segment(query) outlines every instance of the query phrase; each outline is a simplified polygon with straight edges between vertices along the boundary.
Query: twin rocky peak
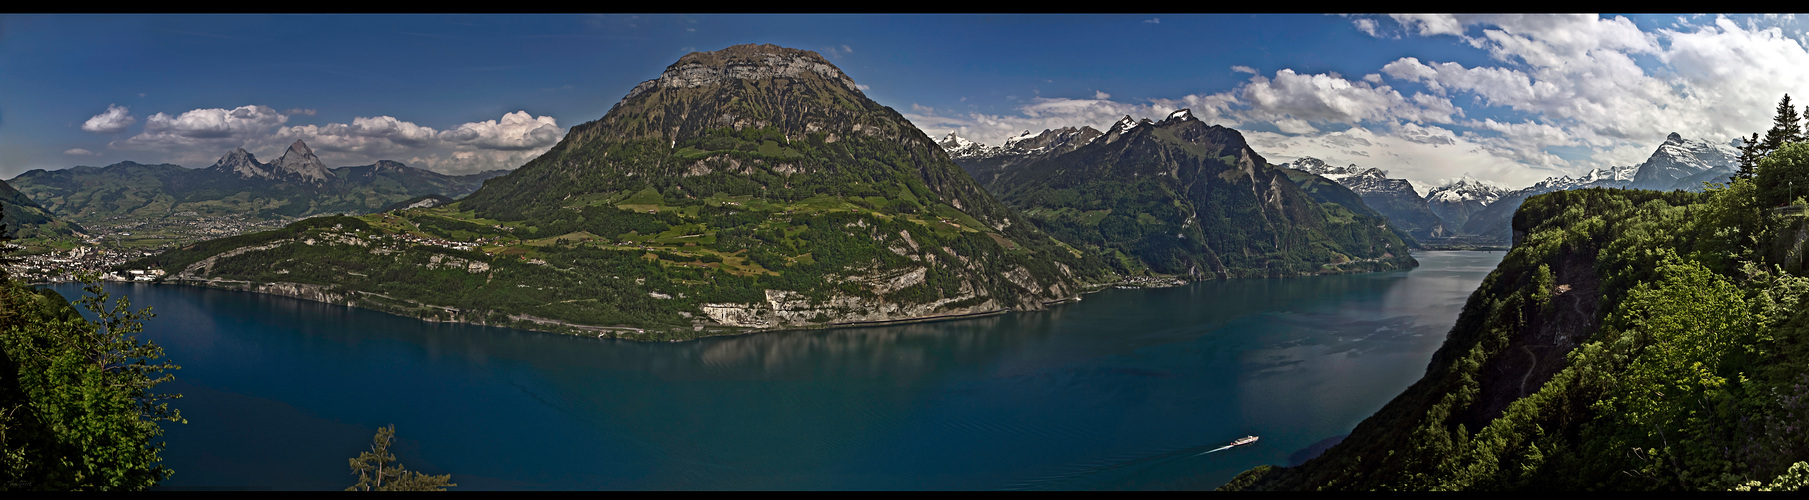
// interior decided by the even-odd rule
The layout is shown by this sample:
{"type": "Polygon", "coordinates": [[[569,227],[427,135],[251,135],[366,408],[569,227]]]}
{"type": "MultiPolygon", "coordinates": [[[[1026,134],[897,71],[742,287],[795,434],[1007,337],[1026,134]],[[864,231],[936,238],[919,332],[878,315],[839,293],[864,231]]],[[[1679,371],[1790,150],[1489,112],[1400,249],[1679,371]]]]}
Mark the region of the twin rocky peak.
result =
{"type": "Polygon", "coordinates": [[[273,163],[261,163],[253,155],[242,148],[237,148],[223,156],[207,170],[234,174],[243,179],[263,179],[314,184],[324,184],[335,177],[303,141],[297,140],[273,163]]]}

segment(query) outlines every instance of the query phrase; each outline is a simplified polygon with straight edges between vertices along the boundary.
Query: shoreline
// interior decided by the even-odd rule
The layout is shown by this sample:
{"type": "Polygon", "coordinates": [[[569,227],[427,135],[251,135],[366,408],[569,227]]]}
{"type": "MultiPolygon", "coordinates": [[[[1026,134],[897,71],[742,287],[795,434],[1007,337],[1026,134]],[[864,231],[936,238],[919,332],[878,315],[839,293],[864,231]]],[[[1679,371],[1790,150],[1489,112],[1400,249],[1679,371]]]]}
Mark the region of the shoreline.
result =
{"type": "MultiPolygon", "coordinates": [[[[699,325],[666,329],[618,325],[612,326],[588,325],[524,314],[515,314],[496,311],[466,311],[455,307],[426,304],[373,292],[354,290],[337,290],[335,286],[298,283],[257,283],[241,280],[176,278],[146,282],[124,281],[104,283],[189,286],[270,295],[363,309],[434,323],[461,323],[567,335],[651,342],[659,341],[674,342],[694,340],[709,337],[774,332],[873,327],[972,319],[1001,315],[1021,310],[1008,309],[885,320],[846,322],[779,328],[753,328],[718,325],[699,325]],[[501,315],[507,321],[491,321],[489,317],[501,315]]],[[[1113,289],[1157,289],[1178,287],[1200,282],[1258,278],[1268,279],[1410,271],[1416,266],[1399,269],[1311,273],[1288,276],[1244,276],[1189,279],[1181,276],[1155,275],[1148,277],[1129,277],[1110,282],[1085,286],[1073,297],[1041,302],[1043,309],[1079,302],[1087,295],[1113,289]],[[1147,279],[1153,278],[1180,280],[1177,284],[1161,286],[1135,285],[1122,287],[1133,278],[1147,279]]],[[[1427,250],[1432,251],[1501,251],[1497,250],[1427,250]]],[[[63,283],[30,283],[31,287],[63,283]]]]}

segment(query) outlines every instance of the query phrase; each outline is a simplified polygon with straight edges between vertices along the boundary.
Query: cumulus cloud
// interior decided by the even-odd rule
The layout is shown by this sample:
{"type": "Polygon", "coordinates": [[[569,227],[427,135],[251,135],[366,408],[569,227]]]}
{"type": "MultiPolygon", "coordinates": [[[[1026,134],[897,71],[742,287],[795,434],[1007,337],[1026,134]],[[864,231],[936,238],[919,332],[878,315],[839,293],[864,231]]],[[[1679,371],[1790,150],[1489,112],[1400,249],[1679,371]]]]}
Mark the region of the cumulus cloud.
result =
{"type": "Polygon", "coordinates": [[[1111,95],[1105,92],[1096,90],[1094,95],[1094,99],[1101,100],[1110,99],[1111,95]]]}
{"type": "Polygon", "coordinates": [[[1419,94],[1410,99],[1386,85],[1376,85],[1366,80],[1352,81],[1333,74],[1299,74],[1290,69],[1278,70],[1273,79],[1256,74],[1236,92],[1239,103],[1250,107],[1244,115],[1250,120],[1278,122],[1286,120],[1314,122],[1354,124],[1361,122],[1380,122],[1400,119],[1409,121],[1451,123],[1451,115],[1460,113],[1459,109],[1447,99],[1419,94]]]}
{"type": "Polygon", "coordinates": [[[209,164],[231,148],[242,147],[268,162],[298,139],[308,144],[329,166],[370,164],[380,160],[398,160],[447,173],[458,174],[487,170],[515,168],[552,147],[566,134],[552,116],[535,116],[523,110],[505,114],[498,119],[458,124],[443,130],[390,116],[356,117],[349,123],[330,123],[322,125],[282,126],[290,116],[266,106],[252,105],[232,109],[214,108],[191,110],[174,116],[161,112],[148,119],[143,133],[109,144],[114,148],[165,153],[162,160],[194,166],[209,164]]]}
{"type": "Polygon", "coordinates": [[[534,117],[523,111],[505,114],[500,120],[467,123],[442,133],[441,138],[451,143],[485,149],[515,151],[549,148],[564,136],[564,132],[550,116],[534,117]]]}
{"type": "Polygon", "coordinates": [[[304,141],[313,149],[330,152],[358,153],[370,155],[398,153],[431,146],[437,141],[437,132],[433,129],[387,116],[355,118],[351,124],[328,124],[323,126],[309,125],[282,128],[274,134],[278,142],[304,141]]]}
{"type": "Polygon", "coordinates": [[[500,119],[463,123],[443,131],[389,116],[357,117],[349,124],[308,125],[282,128],[268,142],[281,144],[301,139],[319,152],[340,154],[342,162],[362,164],[382,159],[398,160],[446,173],[469,173],[486,170],[515,168],[549,149],[564,137],[565,132],[551,116],[534,116],[523,110],[504,114],[500,119]]]}
{"type": "Polygon", "coordinates": [[[1261,73],[1257,70],[1248,66],[1239,65],[1235,65],[1231,67],[1232,72],[1246,73],[1254,75],[1261,73]]]}
{"type": "Polygon", "coordinates": [[[108,134],[123,132],[131,125],[137,122],[136,118],[130,115],[127,107],[110,104],[105,112],[94,116],[87,120],[82,126],[82,130],[89,132],[108,134]]]}
{"type": "MultiPolygon", "coordinates": [[[[1809,97],[1809,50],[1805,50],[1805,34],[1790,28],[1795,20],[1774,16],[1741,17],[1715,16],[1679,20],[1668,27],[1643,30],[1627,18],[1589,15],[1393,15],[1389,17],[1410,35],[1448,37],[1486,52],[1492,61],[1468,64],[1403,57],[1384,65],[1379,73],[1399,84],[1418,84],[1427,91],[1408,100],[1432,115],[1445,113],[1444,102],[1476,102],[1470,111],[1453,107],[1450,117],[1480,116],[1455,125],[1468,130],[1455,139],[1441,134],[1428,136],[1406,125],[1375,129],[1417,144],[1434,137],[1472,146],[1490,155],[1526,166],[1529,170],[1576,174],[1591,168],[1639,163],[1670,132],[1717,142],[1767,129],[1776,102],[1784,93],[1809,97]],[[1568,161],[1547,151],[1555,146],[1588,148],[1587,152],[1568,161]]],[[[1374,100],[1354,100],[1351,114],[1378,108],[1374,100]]],[[[1383,79],[1364,79],[1380,88],[1383,79]]],[[[1372,32],[1357,22],[1358,31],[1372,32]]]]}
{"type": "Polygon", "coordinates": [[[932,108],[917,106],[904,116],[933,138],[953,132],[971,140],[996,146],[1026,131],[1032,132],[1069,127],[1089,126],[1104,131],[1113,123],[1126,116],[1159,120],[1176,109],[1192,108],[1196,118],[1209,123],[1224,123],[1221,113],[1228,105],[1221,96],[1189,96],[1179,99],[1159,99],[1137,104],[1101,99],[1035,98],[1006,114],[975,113],[942,115],[932,108]]]}
{"type": "Polygon", "coordinates": [[[115,141],[109,146],[123,149],[175,152],[180,151],[193,152],[202,150],[237,147],[268,135],[269,131],[287,121],[288,117],[267,106],[251,105],[232,109],[212,108],[190,110],[174,116],[160,112],[147,119],[143,132],[122,141],[115,141]]]}
{"type": "Polygon", "coordinates": [[[81,148],[74,148],[62,152],[66,155],[77,156],[92,156],[97,155],[97,153],[81,148]]]}

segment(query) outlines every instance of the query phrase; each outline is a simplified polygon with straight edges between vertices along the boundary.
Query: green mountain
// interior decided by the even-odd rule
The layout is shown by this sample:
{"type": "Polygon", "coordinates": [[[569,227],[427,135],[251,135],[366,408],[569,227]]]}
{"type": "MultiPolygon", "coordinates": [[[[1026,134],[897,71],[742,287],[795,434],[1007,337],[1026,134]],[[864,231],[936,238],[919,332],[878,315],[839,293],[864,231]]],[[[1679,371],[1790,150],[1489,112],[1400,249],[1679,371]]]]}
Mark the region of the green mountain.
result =
{"type": "Polygon", "coordinates": [[[77,224],[56,218],[31,199],[5,182],[0,182],[0,225],[4,225],[2,237],[12,239],[40,239],[62,237],[72,237],[83,229],[77,224]]]}
{"type": "Polygon", "coordinates": [[[101,168],[82,166],[51,171],[39,169],[25,172],[9,182],[51,212],[91,225],[107,222],[158,220],[183,217],[189,214],[208,216],[241,216],[256,219],[282,219],[328,213],[366,213],[380,210],[389,204],[427,194],[461,196],[477,189],[483,182],[504,172],[496,171],[460,176],[445,175],[385,160],[372,165],[327,169],[305,144],[298,140],[276,161],[266,165],[241,148],[229,152],[209,168],[191,169],[171,164],[145,165],[127,161],[101,168]]]}
{"type": "Polygon", "coordinates": [[[1335,201],[1305,191],[1288,177],[1293,171],[1272,166],[1248,146],[1239,132],[1220,126],[1208,126],[1181,109],[1160,122],[1121,120],[1102,136],[1066,153],[1039,157],[1005,167],[988,187],[1010,206],[1024,212],[1031,222],[1053,235],[1103,257],[1123,273],[1153,272],[1201,277],[1287,276],[1411,268],[1416,265],[1403,238],[1387,229],[1388,223],[1348,190],[1328,180],[1317,187],[1343,196],[1335,201]]]}
{"type": "Polygon", "coordinates": [[[979,187],[932,141],[895,111],[869,100],[847,76],[816,53],[767,45],[740,45],[715,52],[690,54],[632,90],[601,119],[576,126],[550,151],[454,204],[358,217],[316,218],[276,231],[195,244],[137,264],[168,268],[175,279],[283,293],[440,319],[645,338],[681,338],[748,330],[918,320],[1041,308],[1052,302],[1073,300],[1087,284],[1113,279],[1102,262],[1050,238],[979,187]]]}
{"type": "Polygon", "coordinates": [[[1802,277],[1809,222],[1800,209],[1761,210],[1779,202],[1764,195],[1809,171],[1809,144],[1797,143],[1760,162],[1761,177],[1702,192],[1589,189],[1561,191],[1529,197],[1513,217],[1514,246],[1473,294],[1422,378],[1321,455],[1294,467],[1261,466],[1239,476],[1223,489],[1350,490],[1552,490],[1797,489],[1809,483],[1809,384],[1809,278],[1802,277]]]}

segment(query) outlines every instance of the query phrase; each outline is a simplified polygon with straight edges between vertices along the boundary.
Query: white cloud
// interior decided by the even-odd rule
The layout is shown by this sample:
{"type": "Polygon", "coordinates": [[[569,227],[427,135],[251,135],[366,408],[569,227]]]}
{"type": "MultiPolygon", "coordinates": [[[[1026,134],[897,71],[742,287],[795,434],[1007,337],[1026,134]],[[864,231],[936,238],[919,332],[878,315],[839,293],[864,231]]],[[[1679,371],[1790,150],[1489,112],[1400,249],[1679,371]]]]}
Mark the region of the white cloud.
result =
{"type": "Polygon", "coordinates": [[[74,148],[62,152],[66,155],[77,156],[92,156],[97,155],[97,153],[81,148],[74,148]]]}
{"type": "Polygon", "coordinates": [[[564,137],[565,132],[551,116],[534,116],[524,111],[504,114],[500,119],[463,123],[443,131],[389,116],[357,117],[349,124],[309,125],[283,128],[265,142],[278,145],[301,139],[324,156],[331,152],[341,164],[368,164],[385,158],[446,173],[471,173],[484,170],[512,169],[543,153],[564,137]]]}
{"type": "Polygon", "coordinates": [[[1287,135],[1270,132],[1243,132],[1248,142],[1270,162],[1280,163],[1310,156],[1338,165],[1350,164],[1386,169],[1391,177],[1408,179],[1420,194],[1464,175],[1490,180],[1505,186],[1526,186],[1560,172],[1553,169],[1540,167],[1530,168],[1525,164],[1500,155],[1498,151],[1476,141],[1476,137],[1457,134],[1442,127],[1407,123],[1384,129],[1356,126],[1345,130],[1314,135],[1287,135]]]}
{"type": "Polygon", "coordinates": [[[437,132],[433,129],[387,116],[355,118],[352,124],[329,124],[322,126],[312,125],[285,127],[274,133],[277,142],[284,143],[301,140],[309,144],[312,149],[327,152],[360,153],[367,155],[394,154],[432,146],[437,143],[437,132]]]}
{"type": "Polygon", "coordinates": [[[1443,14],[1391,14],[1390,16],[1404,26],[1423,36],[1438,35],[1463,35],[1463,24],[1455,15],[1443,14]]]}
{"type": "Polygon", "coordinates": [[[1248,66],[1239,65],[1235,65],[1230,68],[1234,72],[1246,73],[1254,75],[1261,73],[1257,70],[1248,66]]]}
{"type": "Polygon", "coordinates": [[[303,140],[330,166],[371,164],[379,160],[419,159],[419,166],[454,174],[496,169],[512,169],[545,152],[565,136],[565,132],[551,116],[535,116],[523,111],[509,112],[498,119],[464,123],[442,131],[391,116],[357,117],[350,122],[319,125],[281,126],[289,116],[268,107],[255,105],[229,109],[214,108],[193,110],[174,116],[159,112],[147,121],[144,133],[109,144],[113,148],[165,152],[164,161],[194,166],[210,164],[233,147],[243,147],[266,162],[281,154],[293,141],[303,140]]]}
{"type": "Polygon", "coordinates": [[[1100,100],[1110,99],[1111,95],[1105,92],[1096,90],[1095,93],[1094,98],[1100,100]]]}
{"type": "Polygon", "coordinates": [[[82,126],[82,130],[89,132],[108,134],[123,132],[131,125],[136,123],[137,119],[130,115],[127,107],[110,104],[105,112],[94,116],[87,120],[82,126]]]}
{"type": "Polygon", "coordinates": [[[267,106],[251,105],[232,109],[212,108],[191,110],[174,116],[159,112],[148,119],[142,132],[125,140],[112,142],[109,146],[122,149],[179,152],[185,153],[180,159],[191,161],[198,157],[217,156],[218,153],[206,154],[198,151],[237,147],[268,135],[270,130],[286,122],[288,117],[267,106]]]}
{"type": "Polygon", "coordinates": [[[1159,24],[1160,22],[1159,18],[1151,18],[1153,19],[1143,20],[1142,23],[1149,24],[1159,24]]]}
{"type": "Polygon", "coordinates": [[[931,137],[939,137],[953,131],[966,138],[986,144],[997,145],[1026,131],[1035,132],[1066,127],[1090,126],[1102,131],[1124,116],[1160,120],[1176,109],[1191,108],[1196,118],[1209,123],[1224,123],[1219,113],[1227,107],[1222,98],[1213,96],[1188,96],[1181,99],[1167,99],[1153,100],[1145,104],[1135,104],[1099,99],[1034,98],[1008,114],[973,113],[952,115],[939,115],[931,108],[918,106],[904,116],[931,137]]]}
{"type": "MultiPolygon", "coordinates": [[[[1416,144],[1432,142],[1465,147],[1524,167],[1527,172],[1580,173],[1588,168],[1639,163],[1670,132],[1716,142],[1766,129],[1776,101],[1785,93],[1809,98],[1809,55],[1797,20],[1781,16],[1703,17],[1699,20],[1680,19],[1666,28],[1642,30],[1628,18],[1587,15],[1390,15],[1409,34],[1456,37],[1456,41],[1486,51],[1493,62],[1469,65],[1404,57],[1382,66],[1381,76],[1423,85],[1427,91],[1408,100],[1427,117],[1482,115],[1455,125],[1472,130],[1458,135],[1434,126],[1407,121],[1373,131],[1416,144]],[[1552,146],[1583,147],[1594,150],[1568,161],[1548,152],[1552,146]],[[1449,105],[1454,98],[1477,103],[1469,112],[1449,105]]],[[[1354,89],[1343,89],[1346,107],[1320,106],[1344,112],[1311,112],[1300,103],[1289,109],[1281,98],[1262,101],[1311,122],[1358,119],[1382,107],[1372,94],[1367,100],[1354,89]]],[[[1339,94],[1320,84],[1318,92],[1296,91],[1299,96],[1339,94]]],[[[1353,21],[1363,32],[1378,35],[1382,27],[1353,21]]],[[[1279,82],[1244,90],[1257,98],[1279,82]]],[[[1409,115],[1396,110],[1387,115],[1403,119],[1409,115]]],[[[1382,80],[1365,76],[1379,90],[1382,80]]],[[[1251,118],[1273,118],[1252,112],[1251,118]]]]}
{"type": "Polygon", "coordinates": [[[539,149],[543,151],[557,143],[564,136],[564,132],[550,116],[533,117],[523,110],[506,114],[499,120],[467,123],[441,133],[440,138],[450,143],[482,149],[516,151],[539,149]]]}
{"type": "Polygon", "coordinates": [[[1357,18],[1352,21],[1359,31],[1373,37],[1381,38],[1382,36],[1378,30],[1378,24],[1376,20],[1367,18],[1357,18]]]}
{"type": "Polygon", "coordinates": [[[285,111],[284,114],[292,116],[300,115],[305,116],[314,116],[318,113],[315,109],[307,108],[292,108],[285,111]]]}
{"type": "Polygon", "coordinates": [[[1242,115],[1249,120],[1275,122],[1290,119],[1310,122],[1356,124],[1360,122],[1387,122],[1398,119],[1416,122],[1451,123],[1451,115],[1462,112],[1447,99],[1417,94],[1410,100],[1386,85],[1375,85],[1368,81],[1351,81],[1334,74],[1299,74],[1290,69],[1281,69],[1272,79],[1259,75],[1254,76],[1235,92],[1238,103],[1250,107],[1242,115]]]}

